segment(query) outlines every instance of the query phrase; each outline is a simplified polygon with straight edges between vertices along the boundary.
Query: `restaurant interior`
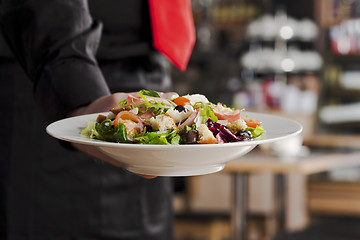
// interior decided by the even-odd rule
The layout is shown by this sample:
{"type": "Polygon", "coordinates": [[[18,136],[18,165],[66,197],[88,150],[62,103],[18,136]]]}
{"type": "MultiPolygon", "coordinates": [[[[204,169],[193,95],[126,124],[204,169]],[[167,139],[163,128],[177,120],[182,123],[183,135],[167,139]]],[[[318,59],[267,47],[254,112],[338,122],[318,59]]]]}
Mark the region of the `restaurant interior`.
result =
{"type": "Polygon", "coordinates": [[[173,69],[174,88],[179,94],[198,93],[206,95],[211,102],[220,102],[236,108],[243,108],[247,111],[272,114],[294,120],[302,124],[303,130],[301,134],[282,141],[257,146],[251,153],[228,163],[224,170],[217,173],[197,176],[175,177],[175,193],[174,197],[175,221],[174,228],[177,240],[197,239],[226,240],[314,240],[360,240],[360,0],[191,0],[197,35],[197,40],[187,70],[183,72],[173,69]]]}

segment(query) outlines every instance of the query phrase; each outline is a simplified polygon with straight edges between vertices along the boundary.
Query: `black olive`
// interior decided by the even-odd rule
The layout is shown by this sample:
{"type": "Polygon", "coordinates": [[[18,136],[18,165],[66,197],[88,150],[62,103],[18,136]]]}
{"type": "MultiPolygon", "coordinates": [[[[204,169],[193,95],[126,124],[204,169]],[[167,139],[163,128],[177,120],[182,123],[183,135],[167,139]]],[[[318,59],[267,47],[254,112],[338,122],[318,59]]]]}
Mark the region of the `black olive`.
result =
{"type": "Polygon", "coordinates": [[[184,144],[192,144],[197,143],[198,137],[198,131],[194,130],[190,130],[186,131],[184,129],[180,131],[179,134],[181,137],[183,145],[184,144]]]}
{"type": "Polygon", "coordinates": [[[178,105],[174,108],[179,112],[185,111],[184,112],[186,111],[185,107],[181,105],[178,105]]]}
{"type": "Polygon", "coordinates": [[[154,131],[151,125],[146,125],[146,131],[149,132],[154,131]]]}
{"type": "Polygon", "coordinates": [[[198,131],[194,130],[189,130],[188,132],[187,130],[186,137],[186,143],[188,144],[197,143],[198,135],[198,131]]]}
{"type": "Polygon", "coordinates": [[[240,131],[235,135],[238,136],[241,141],[244,140],[252,139],[252,135],[250,131],[246,130],[242,130],[244,131],[240,131]]]}

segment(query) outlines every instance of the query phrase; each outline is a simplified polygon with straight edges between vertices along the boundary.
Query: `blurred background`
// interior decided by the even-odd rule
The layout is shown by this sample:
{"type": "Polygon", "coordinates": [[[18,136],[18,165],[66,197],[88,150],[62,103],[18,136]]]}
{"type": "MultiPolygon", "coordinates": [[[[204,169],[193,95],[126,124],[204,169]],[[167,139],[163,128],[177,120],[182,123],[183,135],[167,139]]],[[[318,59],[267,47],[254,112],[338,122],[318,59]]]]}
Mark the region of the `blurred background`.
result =
{"type": "MultiPolygon", "coordinates": [[[[242,161],[263,166],[240,170],[248,175],[246,184],[247,188],[246,230],[245,239],[360,239],[360,231],[356,228],[360,222],[360,16],[360,0],[304,0],[300,1],[280,0],[191,0],[197,33],[197,41],[187,71],[183,72],[173,69],[174,88],[179,94],[198,93],[206,95],[212,103],[221,102],[229,106],[259,112],[275,114],[296,120],[303,124],[304,130],[301,136],[276,145],[260,146],[242,161]],[[279,188],[283,200],[281,224],[278,217],[279,188]],[[341,229],[331,234],[331,228],[341,229]]],[[[232,171],[226,170],[219,173],[196,177],[176,178],[174,204],[177,213],[175,227],[178,239],[232,239],[231,220],[233,193],[232,171]]]]}

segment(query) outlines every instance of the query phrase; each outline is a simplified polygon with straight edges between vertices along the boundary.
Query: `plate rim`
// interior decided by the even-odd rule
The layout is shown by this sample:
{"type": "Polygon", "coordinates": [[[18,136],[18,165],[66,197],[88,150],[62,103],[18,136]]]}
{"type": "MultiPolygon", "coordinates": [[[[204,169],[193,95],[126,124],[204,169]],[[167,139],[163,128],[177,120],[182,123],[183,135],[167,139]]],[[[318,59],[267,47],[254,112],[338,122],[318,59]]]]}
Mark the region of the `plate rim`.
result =
{"type": "Polygon", "coordinates": [[[51,136],[57,139],[70,142],[96,146],[99,147],[127,148],[163,149],[170,148],[168,149],[175,148],[222,148],[240,146],[238,147],[245,146],[256,145],[260,144],[269,143],[282,140],[299,134],[303,131],[303,126],[295,120],[273,114],[272,114],[244,111],[243,114],[256,115],[260,116],[260,115],[284,120],[297,126],[297,130],[289,134],[268,139],[264,136],[260,136],[259,139],[255,139],[248,141],[235,142],[220,144],[193,144],[171,145],[142,144],[124,143],[120,143],[108,142],[100,140],[87,138],[79,133],[79,137],[75,139],[58,135],[54,132],[53,128],[60,124],[68,121],[84,119],[84,129],[86,126],[86,120],[96,119],[95,117],[99,114],[108,114],[109,112],[94,113],[66,118],[59,120],[49,124],[46,128],[46,132],[51,136]]]}

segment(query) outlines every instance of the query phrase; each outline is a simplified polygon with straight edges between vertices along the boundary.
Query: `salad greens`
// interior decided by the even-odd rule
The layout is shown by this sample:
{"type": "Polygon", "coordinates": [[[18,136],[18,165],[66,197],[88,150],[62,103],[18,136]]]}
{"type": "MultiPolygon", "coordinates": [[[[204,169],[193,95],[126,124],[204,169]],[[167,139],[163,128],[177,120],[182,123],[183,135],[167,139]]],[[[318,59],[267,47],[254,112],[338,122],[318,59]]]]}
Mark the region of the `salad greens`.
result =
{"type": "Polygon", "coordinates": [[[251,128],[249,127],[245,129],[249,131],[250,131],[252,135],[253,138],[256,138],[262,135],[265,131],[262,126],[258,126],[255,128],[251,128]]]}
{"type": "Polygon", "coordinates": [[[152,144],[173,145],[179,145],[180,143],[180,139],[179,130],[168,130],[166,131],[148,132],[136,135],[133,137],[134,141],[135,141],[142,144],[152,144]]]}
{"type": "Polygon", "coordinates": [[[211,103],[196,102],[194,105],[194,108],[199,108],[201,109],[200,114],[203,118],[202,123],[206,123],[209,118],[215,122],[217,122],[218,119],[217,118],[212,107],[211,108],[211,103]]]}
{"type": "Polygon", "coordinates": [[[157,100],[150,101],[145,97],[148,96],[160,98],[159,94],[157,92],[145,90],[141,90],[140,92],[139,90],[139,95],[145,102],[145,103],[140,105],[139,108],[139,109],[143,108],[145,110],[143,110],[139,113],[143,113],[149,110],[151,110],[157,115],[161,114],[165,114],[168,109],[170,109],[170,106],[168,106],[164,103],[156,101],[157,100]]]}
{"type": "Polygon", "coordinates": [[[119,106],[121,106],[127,104],[127,99],[124,100],[119,102],[118,105],[119,106]]]}
{"type": "Polygon", "coordinates": [[[142,108],[145,109],[139,112],[142,113],[143,113],[149,110],[150,110],[156,114],[157,115],[161,114],[165,114],[168,109],[170,109],[170,106],[167,106],[166,104],[155,101],[151,102],[147,100],[146,101],[144,104],[139,105],[140,109],[142,108]]]}
{"type": "Polygon", "coordinates": [[[87,123],[87,127],[82,130],[81,133],[82,135],[90,137],[90,138],[102,140],[106,141],[123,143],[127,142],[127,134],[125,125],[123,123],[119,123],[116,128],[113,127],[112,122],[110,119],[105,119],[103,122],[99,123],[95,121],[88,120],[87,123]]]}
{"type": "Polygon", "coordinates": [[[146,100],[145,95],[147,96],[156,97],[160,98],[160,96],[157,92],[153,91],[150,91],[148,90],[143,89],[139,91],[139,96],[143,98],[145,100],[146,100]]]}
{"type": "Polygon", "coordinates": [[[211,143],[224,143],[251,140],[262,135],[265,131],[258,120],[240,117],[241,110],[232,109],[227,107],[223,104],[214,104],[208,101],[205,96],[198,94],[179,96],[175,96],[171,98],[164,98],[158,92],[142,90],[135,94],[129,94],[128,98],[119,103],[119,108],[111,109],[112,113],[108,117],[100,115],[96,121],[89,120],[86,122],[87,126],[81,131],[81,134],[90,138],[113,142],[124,143],[149,144],[173,145],[186,144],[211,143]]]}

